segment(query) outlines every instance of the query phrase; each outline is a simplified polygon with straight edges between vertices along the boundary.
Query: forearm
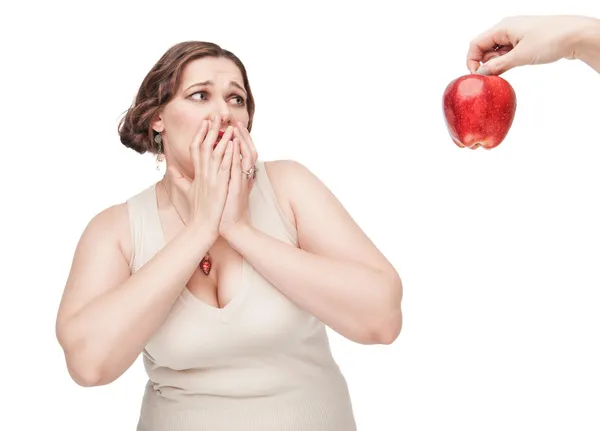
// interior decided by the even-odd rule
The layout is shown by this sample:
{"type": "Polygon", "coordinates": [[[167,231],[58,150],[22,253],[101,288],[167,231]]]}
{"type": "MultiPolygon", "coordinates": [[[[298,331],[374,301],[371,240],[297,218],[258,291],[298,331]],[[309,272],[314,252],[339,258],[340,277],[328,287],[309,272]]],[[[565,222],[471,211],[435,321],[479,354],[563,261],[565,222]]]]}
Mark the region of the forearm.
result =
{"type": "Polygon", "coordinates": [[[581,29],[575,41],[575,46],[574,50],[576,58],[582,61],[594,69],[596,72],[600,73],[600,19],[589,18],[582,24],[581,29]]]}
{"type": "Polygon", "coordinates": [[[122,374],[135,360],[143,350],[151,336],[164,321],[183,288],[214,241],[215,237],[193,226],[186,228],[134,274],[118,287],[107,292],[97,298],[69,319],[66,351],[69,363],[86,375],[82,380],[98,385],[110,383],[122,374]]]}
{"type": "Polygon", "coordinates": [[[391,342],[398,336],[401,324],[401,313],[400,304],[402,292],[400,279],[357,262],[341,261],[313,254],[271,237],[249,226],[242,226],[225,238],[260,274],[297,305],[313,315],[337,332],[354,341],[366,344],[391,342]]]}

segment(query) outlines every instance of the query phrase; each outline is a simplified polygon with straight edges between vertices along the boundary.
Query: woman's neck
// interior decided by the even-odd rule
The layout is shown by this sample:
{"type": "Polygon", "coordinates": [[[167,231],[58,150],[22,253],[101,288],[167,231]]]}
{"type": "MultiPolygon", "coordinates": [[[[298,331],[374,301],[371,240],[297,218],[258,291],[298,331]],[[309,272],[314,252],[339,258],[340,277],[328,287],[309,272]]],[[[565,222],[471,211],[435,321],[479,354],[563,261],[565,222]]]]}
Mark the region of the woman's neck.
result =
{"type": "Polygon", "coordinates": [[[183,224],[187,225],[189,217],[190,210],[187,198],[182,189],[174,184],[171,174],[167,172],[165,175],[157,184],[164,196],[164,201],[165,208],[171,207],[177,214],[183,223],[183,224]]]}

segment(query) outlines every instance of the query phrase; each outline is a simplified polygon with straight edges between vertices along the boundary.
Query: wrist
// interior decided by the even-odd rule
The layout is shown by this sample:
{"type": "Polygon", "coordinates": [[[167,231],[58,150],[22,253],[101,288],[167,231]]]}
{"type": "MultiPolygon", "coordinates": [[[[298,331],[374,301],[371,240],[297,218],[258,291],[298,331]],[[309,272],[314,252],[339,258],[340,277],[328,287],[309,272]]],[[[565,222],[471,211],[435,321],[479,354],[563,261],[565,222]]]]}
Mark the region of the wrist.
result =
{"type": "Polygon", "coordinates": [[[192,219],[189,223],[186,228],[190,234],[198,244],[205,244],[209,247],[216,241],[219,235],[218,228],[214,227],[210,224],[205,221],[198,219],[192,219]]]}
{"type": "Polygon", "coordinates": [[[573,38],[572,50],[573,58],[589,64],[590,62],[597,61],[600,54],[600,19],[584,17],[582,22],[573,38]]]}
{"type": "Polygon", "coordinates": [[[220,235],[221,237],[230,243],[234,242],[236,238],[240,237],[245,233],[252,229],[247,221],[240,221],[225,229],[221,230],[220,235]]]}

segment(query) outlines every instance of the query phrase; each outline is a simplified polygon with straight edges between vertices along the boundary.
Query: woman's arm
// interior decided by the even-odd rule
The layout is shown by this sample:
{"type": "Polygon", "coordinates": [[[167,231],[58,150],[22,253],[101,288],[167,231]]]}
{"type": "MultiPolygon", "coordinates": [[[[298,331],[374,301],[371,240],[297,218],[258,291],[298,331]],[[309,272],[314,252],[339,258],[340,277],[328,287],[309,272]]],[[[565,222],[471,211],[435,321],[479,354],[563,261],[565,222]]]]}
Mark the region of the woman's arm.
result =
{"type": "Polygon", "coordinates": [[[402,283],[396,271],[358,226],[335,197],[316,176],[299,163],[290,161],[265,162],[265,168],[281,201],[287,200],[291,203],[298,232],[299,248],[273,238],[246,224],[241,224],[229,232],[225,239],[261,274],[292,301],[321,320],[332,329],[351,340],[365,344],[390,344],[396,339],[401,329],[402,321],[401,303],[402,297],[402,283]]]}
{"type": "Polygon", "coordinates": [[[201,226],[191,224],[182,231],[135,274],[130,276],[128,253],[123,253],[123,238],[129,238],[130,230],[126,204],[122,204],[105,210],[93,218],[85,230],[77,246],[72,265],[58,313],[56,325],[57,338],[64,351],[68,369],[73,379],[82,386],[92,386],[108,384],[124,373],[137,358],[156,329],[163,323],[176,299],[215,238],[205,233],[201,226]]]}

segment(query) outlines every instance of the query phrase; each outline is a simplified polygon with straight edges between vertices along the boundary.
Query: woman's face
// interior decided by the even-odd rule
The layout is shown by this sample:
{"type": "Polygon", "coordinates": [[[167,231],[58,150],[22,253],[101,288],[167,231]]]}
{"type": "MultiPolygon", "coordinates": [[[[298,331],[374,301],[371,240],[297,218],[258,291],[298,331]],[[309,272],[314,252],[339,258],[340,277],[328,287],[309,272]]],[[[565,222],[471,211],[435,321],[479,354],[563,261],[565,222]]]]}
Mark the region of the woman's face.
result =
{"type": "Polygon", "coordinates": [[[169,103],[164,106],[157,119],[152,125],[154,130],[161,133],[168,163],[174,163],[181,169],[183,174],[193,178],[193,168],[190,155],[190,146],[201,125],[202,120],[212,120],[214,115],[219,115],[221,119],[220,130],[225,130],[228,125],[241,121],[247,128],[249,121],[249,117],[246,104],[247,96],[244,86],[242,74],[237,66],[231,60],[224,58],[205,57],[200,59],[194,60],[187,64],[182,73],[180,85],[177,92],[169,103]]]}

